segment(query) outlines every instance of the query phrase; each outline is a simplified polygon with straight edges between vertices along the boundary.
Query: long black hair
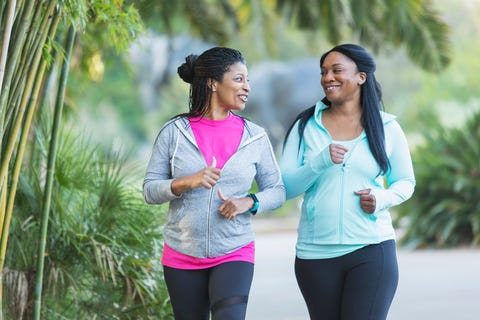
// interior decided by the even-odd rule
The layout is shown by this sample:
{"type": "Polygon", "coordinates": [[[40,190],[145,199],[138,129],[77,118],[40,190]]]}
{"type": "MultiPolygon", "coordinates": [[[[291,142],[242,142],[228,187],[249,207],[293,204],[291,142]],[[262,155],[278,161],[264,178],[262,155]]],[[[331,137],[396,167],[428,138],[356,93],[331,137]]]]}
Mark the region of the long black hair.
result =
{"type": "Polygon", "coordinates": [[[238,62],[245,64],[245,60],[240,51],[234,49],[223,47],[213,47],[198,55],[191,54],[185,58],[185,62],[180,65],[177,69],[178,74],[182,80],[190,84],[189,105],[189,112],[178,115],[174,117],[185,116],[189,117],[204,116],[209,109],[212,93],[209,81],[211,79],[218,81],[222,81],[224,74],[230,70],[230,66],[238,62]]]}
{"type": "MultiPolygon", "coordinates": [[[[381,87],[375,77],[376,64],[371,54],[362,47],[354,44],[342,44],[331,49],[322,55],[320,61],[320,68],[322,65],[327,55],[333,51],[338,52],[348,57],[356,64],[358,71],[366,73],[366,80],[361,87],[361,102],[362,114],[361,121],[366,133],[370,150],[380,168],[380,174],[385,174],[391,166],[385,150],[385,134],[380,111],[384,109],[381,87]]],[[[315,111],[315,106],[312,106],[299,114],[288,130],[285,138],[284,145],[295,123],[299,121],[298,129],[301,142],[307,121],[312,117],[315,111]]],[[[325,97],[321,100],[325,105],[330,106],[331,102],[325,97]]]]}

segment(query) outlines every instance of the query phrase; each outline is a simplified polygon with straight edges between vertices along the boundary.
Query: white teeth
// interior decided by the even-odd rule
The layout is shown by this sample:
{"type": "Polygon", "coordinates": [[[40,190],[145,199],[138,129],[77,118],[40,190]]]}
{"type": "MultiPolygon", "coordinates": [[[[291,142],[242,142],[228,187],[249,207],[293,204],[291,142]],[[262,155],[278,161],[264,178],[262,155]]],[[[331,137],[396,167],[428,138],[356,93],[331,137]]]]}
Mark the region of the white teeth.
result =
{"type": "Polygon", "coordinates": [[[242,101],[247,102],[248,100],[248,96],[244,95],[241,95],[239,96],[242,101]]]}

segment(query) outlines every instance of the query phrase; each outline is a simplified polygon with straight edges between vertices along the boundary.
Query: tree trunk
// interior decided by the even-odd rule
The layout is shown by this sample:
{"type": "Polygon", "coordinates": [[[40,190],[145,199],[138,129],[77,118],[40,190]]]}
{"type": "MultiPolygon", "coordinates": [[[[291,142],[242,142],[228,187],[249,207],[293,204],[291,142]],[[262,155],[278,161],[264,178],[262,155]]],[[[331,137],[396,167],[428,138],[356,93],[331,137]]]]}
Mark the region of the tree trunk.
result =
{"type": "Polygon", "coordinates": [[[46,241],[51,198],[54,176],[55,165],[58,134],[64,102],[65,90],[67,82],[71,56],[75,37],[75,29],[72,22],[69,28],[65,45],[65,57],[62,66],[60,78],[60,85],[58,89],[54,114],[54,120],[48,157],[46,182],[40,230],[40,241],[37,259],[37,273],[35,291],[34,314],[34,319],[39,320],[41,313],[41,302],[45,253],[46,241]]]}

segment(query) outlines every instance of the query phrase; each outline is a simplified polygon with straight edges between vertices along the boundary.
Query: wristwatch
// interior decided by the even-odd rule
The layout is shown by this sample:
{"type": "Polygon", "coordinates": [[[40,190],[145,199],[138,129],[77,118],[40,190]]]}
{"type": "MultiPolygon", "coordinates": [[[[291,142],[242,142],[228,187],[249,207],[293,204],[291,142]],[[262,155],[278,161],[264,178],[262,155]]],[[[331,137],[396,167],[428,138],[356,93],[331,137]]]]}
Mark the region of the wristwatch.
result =
{"type": "Polygon", "coordinates": [[[258,199],[255,194],[250,193],[246,195],[248,196],[246,197],[250,197],[254,202],[253,207],[248,210],[254,215],[257,213],[259,207],[259,203],[258,199]]]}

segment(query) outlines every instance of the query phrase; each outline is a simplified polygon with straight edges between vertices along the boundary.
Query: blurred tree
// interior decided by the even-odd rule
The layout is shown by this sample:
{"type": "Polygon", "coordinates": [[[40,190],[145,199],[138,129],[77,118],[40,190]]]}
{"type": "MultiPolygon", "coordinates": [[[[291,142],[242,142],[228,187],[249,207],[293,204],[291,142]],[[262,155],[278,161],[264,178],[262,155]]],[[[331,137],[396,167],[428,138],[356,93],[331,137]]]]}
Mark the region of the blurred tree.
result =
{"type": "Polygon", "coordinates": [[[404,0],[400,1],[380,0],[351,0],[347,1],[329,0],[306,1],[286,0],[278,0],[277,8],[291,19],[290,20],[301,28],[322,30],[329,40],[335,44],[340,42],[348,35],[355,35],[360,43],[371,47],[375,52],[393,47],[405,46],[408,57],[416,64],[426,70],[439,73],[451,60],[451,50],[448,38],[449,28],[434,8],[432,1],[428,0],[404,0]]]}
{"type": "MultiPolygon", "coordinates": [[[[0,299],[3,303],[2,291],[6,251],[18,184],[22,169],[27,170],[31,169],[31,164],[24,167],[24,155],[33,152],[31,134],[36,122],[36,110],[43,105],[43,98],[50,92],[58,91],[57,106],[63,105],[63,89],[66,83],[58,83],[55,64],[71,58],[68,49],[63,50],[61,45],[68,29],[73,30],[73,25],[80,31],[97,28],[99,34],[108,33],[102,48],[112,46],[120,50],[124,49],[137,33],[143,31],[143,25],[135,9],[121,0],[77,1],[64,1],[46,0],[42,1],[28,0],[20,1],[10,0],[0,2],[0,34],[1,38],[0,65],[0,148],[1,159],[0,182],[0,233],[1,237],[0,256],[0,299]]],[[[46,193],[38,205],[48,213],[51,196],[47,190],[42,190],[46,193]]],[[[43,283],[38,283],[35,293],[41,296],[43,283]]],[[[39,267],[45,257],[41,250],[38,251],[39,267]]],[[[47,169],[49,175],[54,174],[54,160],[47,169]]],[[[55,143],[50,152],[55,160],[55,143]]],[[[39,237],[37,242],[41,244],[46,240],[39,237]]],[[[32,218],[39,222],[42,217],[36,216],[32,218]]],[[[44,225],[46,231],[48,220],[48,214],[44,225]]],[[[61,78],[66,79],[68,68],[61,78]]],[[[60,123],[56,122],[52,127],[58,127],[60,123]]],[[[3,317],[3,310],[0,310],[0,317],[3,317]]],[[[25,247],[32,243],[24,243],[25,247]]],[[[72,31],[70,38],[74,36],[72,31]]]]}
{"type": "Polygon", "coordinates": [[[251,23],[255,25],[254,37],[260,37],[262,41],[252,40],[257,44],[263,41],[265,53],[272,55],[275,50],[275,40],[277,36],[283,36],[275,33],[280,18],[290,23],[292,27],[322,33],[333,44],[337,44],[345,39],[357,38],[359,42],[370,47],[375,51],[404,46],[410,59],[421,68],[437,73],[450,62],[449,28],[437,12],[431,0],[404,0],[400,1],[380,0],[312,0],[308,1],[286,0],[185,0],[171,1],[167,0],[155,1],[137,0],[133,2],[150,28],[172,36],[186,30],[208,41],[223,45],[251,23]]]}

